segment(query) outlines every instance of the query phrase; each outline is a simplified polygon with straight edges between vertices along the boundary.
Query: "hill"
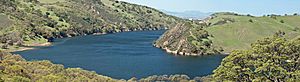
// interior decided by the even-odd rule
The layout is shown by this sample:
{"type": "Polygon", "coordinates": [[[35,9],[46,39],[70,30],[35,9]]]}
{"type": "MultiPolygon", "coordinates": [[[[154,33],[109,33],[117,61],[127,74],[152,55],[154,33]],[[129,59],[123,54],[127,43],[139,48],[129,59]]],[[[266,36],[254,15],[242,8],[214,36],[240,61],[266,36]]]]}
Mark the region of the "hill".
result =
{"type": "Polygon", "coordinates": [[[147,30],[153,30],[166,29],[170,27],[174,27],[178,22],[186,21],[179,18],[173,16],[167,15],[155,9],[148,7],[115,0],[51,0],[2,0],[0,3],[0,18],[1,23],[0,34],[0,45],[2,50],[16,49],[20,47],[27,46],[32,46],[50,42],[55,38],[71,37],[81,35],[98,34],[102,34],[120,32],[126,31],[147,30]]]}
{"type": "MultiPolygon", "coordinates": [[[[296,15],[278,16],[280,15],[271,15],[259,17],[255,17],[250,15],[240,15],[235,13],[224,12],[218,13],[213,14],[209,17],[201,21],[194,21],[196,25],[194,29],[180,30],[169,32],[167,31],[161,38],[157,40],[155,45],[162,45],[164,49],[172,49],[180,47],[186,44],[179,44],[174,46],[170,44],[164,44],[164,43],[172,41],[172,43],[179,43],[183,41],[182,36],[186,40],[188,44],[193,44],[194,46],[185,47],[185,50],[196,50],[194,55],[203,55],[203,53],[210,54],[218,54],[218,52],[229,53],[233,50],[240,49],[249,49],[251,43],[268,36],[270,36],[279,31],[285,33],[288,39],[293,39],[299,37],[300,33],[300,23],[296,23],[300,21],[300,16],[296,15]],[[190,40],[189,36],[190,37],[202,37],[194,40],[190,40]],[[181,38],[165,37],[163,36],[181,36],[181,38]],[[200,32],[196,30],[198,30],[203,30],[200,32]],[[211,53],[211,50],[215,52],[211,53]]],[[[172,28],[173,30],[186,28],[188,27],[182,27],[180,28],[172,28]]],[[[191,53],[191,51],[184,51],[180,53],[191,53]]],[[[174,53],[179,53],[178,51],[174,53]]],[[[158,46],[156,47],[162,47],[158,46]]]]}
{"type": "Polygon", "coordinates": [[[223,48],[227,53],[231,52],[232,50],[241,49],[248,49],[250,48],[250,44],[256,41],[257,40],[262,39],[265,37],[270,36],[279,31],[284,32],[287,34],[285,35],[288,39],[292,39],[298,37],[299,37],[300,33],[300,24],[295,22],[300,21],[300,16],[296,16],[292,15],[284,16],[272,15],[260,17],[256,17],[248,15],[244,15],[220,13],[215,13],[207,23],[211,24],[212,25],[204,29],[210,32],[208,33],[214,37],[210,37],[213,43],[213,46],[219,46],[223,48]]]}

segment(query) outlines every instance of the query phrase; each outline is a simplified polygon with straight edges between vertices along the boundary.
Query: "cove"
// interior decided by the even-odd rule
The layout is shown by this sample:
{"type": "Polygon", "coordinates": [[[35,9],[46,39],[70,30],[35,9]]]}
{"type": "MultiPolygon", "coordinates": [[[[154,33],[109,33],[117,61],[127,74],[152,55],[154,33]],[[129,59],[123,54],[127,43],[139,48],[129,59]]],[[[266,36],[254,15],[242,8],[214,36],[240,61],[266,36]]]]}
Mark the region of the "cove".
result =
{"type": "Polygon", "coordinates": [[[169,54],[162,50],[158,48],[152,46],[153,41],[159,38],[159,36],[163,34],[164,30],[157,31],[148,31],[126,32],[112,34],[102,35],[93,35],[73,37],[71,38],[55,39],[55,40],[52,46],[44,47],[37,47],[37,49],[25,51],[15,52],[13,53],[22,55],[26,59],[31,61],[40,60],[49,60],[54,63],[58,64],[62,64],[66,67],[78,68],[77,67],[85,69],[85,70],[94,71],[101,75],[103,75],[118,79],[129,79],[133,77],[141,78],[153,75],[166,75],[183,74],[187,75],[192,78],[199,76],[203,76],[211,74],[214,69],[219,65],[221,61],[225,56],[221,55],[206,56],[196,57],[176,56],[169,54]]]}

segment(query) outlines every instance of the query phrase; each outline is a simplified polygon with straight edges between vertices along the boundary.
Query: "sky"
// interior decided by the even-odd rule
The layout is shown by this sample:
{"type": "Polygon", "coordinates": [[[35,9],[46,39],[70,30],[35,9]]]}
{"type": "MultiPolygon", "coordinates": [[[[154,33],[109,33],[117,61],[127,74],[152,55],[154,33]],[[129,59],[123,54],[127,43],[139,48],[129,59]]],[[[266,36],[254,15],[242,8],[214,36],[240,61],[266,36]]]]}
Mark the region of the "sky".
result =
{"type": "Polygon", "coordinates": [[[243,14],[249,14],[253,15],[260,16],[267,14],[279,14],[283,15],[284,14],[288,14],[299,13],[300,11],[300,0],[122,0],[120,1],[124,1],[147,6],[158,9],[176,12],[191,11],[198,11],[206,13],[209,12],[235,12],[243,14]]]}

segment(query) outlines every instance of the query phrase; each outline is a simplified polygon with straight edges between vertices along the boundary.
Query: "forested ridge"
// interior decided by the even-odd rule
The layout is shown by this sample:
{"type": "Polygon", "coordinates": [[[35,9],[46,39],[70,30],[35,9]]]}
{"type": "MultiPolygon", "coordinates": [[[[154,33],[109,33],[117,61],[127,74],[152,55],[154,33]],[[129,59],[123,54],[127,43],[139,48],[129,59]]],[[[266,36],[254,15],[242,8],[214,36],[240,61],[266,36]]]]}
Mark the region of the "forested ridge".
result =
{"type": "Polygon", "coordinates": [[[29,46],[32,44],[37,44],[41,43],[50,42],[55,38],[71,37],[73,36],[95,34],[101,34],[121,32],[126,31],[149,30],[153,30],[166,29],[175,26],[179,22],[186,21],[173,16],[167,15],[155,9],[148,7],[115,0],[2,0],[0,3],[0,26],[0,39],[1,43],[0,45],[2,49],[15,48],[21,46],[29,46]]]}

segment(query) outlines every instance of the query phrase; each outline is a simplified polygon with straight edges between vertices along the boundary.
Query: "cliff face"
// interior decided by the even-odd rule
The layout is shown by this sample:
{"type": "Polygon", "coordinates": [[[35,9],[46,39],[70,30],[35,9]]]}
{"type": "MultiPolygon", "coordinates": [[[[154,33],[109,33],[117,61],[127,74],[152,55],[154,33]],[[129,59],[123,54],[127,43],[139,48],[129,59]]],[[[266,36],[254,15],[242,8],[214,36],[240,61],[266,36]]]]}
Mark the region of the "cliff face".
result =
{"type": "Polygon", "coordinates": [[[203,25],[203,24],[190,23],[188,22],[186,23],[181,23],[176,25],[176,26],[169,30],[164,33],[154,44],[155,47],[161,48],[165,50],[170,53],[177,55],[196,56],[214,54],[220,52],[210,45],[212,44],[210,40],[207,38],[209,37],[208,32],[202,29],[203,25]]]}

